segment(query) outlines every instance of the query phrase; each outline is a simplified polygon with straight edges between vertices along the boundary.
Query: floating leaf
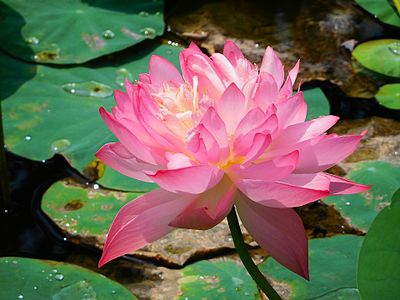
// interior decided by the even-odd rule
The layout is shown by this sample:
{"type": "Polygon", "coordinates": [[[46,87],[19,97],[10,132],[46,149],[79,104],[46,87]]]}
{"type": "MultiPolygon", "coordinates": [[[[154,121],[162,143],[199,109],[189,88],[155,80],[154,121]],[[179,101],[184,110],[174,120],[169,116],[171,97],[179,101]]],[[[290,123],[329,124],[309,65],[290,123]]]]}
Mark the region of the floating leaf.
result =
{"type": "Polygon", "coordinates": [[[397,83],[393,84],[387,84],[381,87],[380,88],[375,96],[379,103],[384,106],[391,109],[400,109],[400,83],[397,83]]]}
{"type": "Polygon", "coordinates": [[[389,76],[400,77],[400,40],[394,39],[382,39],[378,40],[374,40],[363,43],[357,46],[351,54],[365,67],[373,71],[389,76]]]}
{"type": "Polygon", "coordinates": [[[248,274],[245,268],[235,262],[228,261],[224,262],[215,262],[201,261],[186,267],[182,270],[184,275],[178,282],[180,284],[181,294],[178,299],[224,299],[228,300],[257,299],[261,299],[255,283],[248,274]]]}
{"type": "Polygon", "coordinates": [[[381,211],[373,222],[363,243],[361,248],[358,266],[358,285],[362,299],[369,300],[377,299],[386,300],[397,299],[400,294],[400,275],[399,271],[400,261],[400,189],[398,189],[392,200],[392,204],[381,211]]]}
{"type": "Polygon", "coordinates": [[[354,170],[350,172],[347,177],[351,180],[364,184],[372,185],[369,191],[361,194],[345,195],[329,197],[324,199],[325,203],[332,204],[340,211],[342,215],[348,219],[351,225],[363,230],[367,230],[379,211],[390,204],[390,200],[400,183],[400,166],[381,161],[371,161],[358,163],[354,165],[354,170]]]}
{"type": "Polygon", "coordinates": [[[394,7],[391,6],[390,1],[386,0],[356,0],[357,3],[366,10],[373,15],[383,22],[394,26],[400,26],[400,18],[394,7]]]}
{"type": "Polygon", "coordinates": [[[306,90],[303,92],[305,100],[307,104],[307,120],[309,120],[317,118],[321,116],[324,116],[329,114],[330,109],[328,100],[320,88],[313,88],[315,89],[306,90]]]}
{"type": "Polygon", "coordinates": [[[137,78],[139,73],[147,72],[149,59],[152,54],[157,54],[163,56],[177,64],[180,48],[166,45],[158,46],[148,45],[129,57],[123,58],[130,63],[121,64],[115,63],[116,67],[104,67],[93,69],[82,67],[59,69],[52,68],[45,66],[33,66],[0,54],[0,67],[2,75],[0,81],[0,97],[3,101],[3,119],[5,134],[5,142],[10,150],[18,154],[34,160],[40,160],[47,159],[55,153],[60,153],[67,157],[71,164],[94,180],[100,177],[100,183],[110,187],[128,190],[148,191],[154,189],[157,185],[137,181],[111,170],[95,160],[94,154],[102,145],[115,139],[100,117],[98,110],[100,106],[105,106],[108,110],[116,104],[111,93],[116,89],[124,90],[120,82],[125,78],[137,78]],[[23,83],[20,78],[34,78],[23,83]]]}
{"type": "Polygon", "coordinates": [[[0,48],[15,56],[28,60],[46,63],[62,64],[81,63],[103,55],[115,52],[136,44],[146,39],[152,39],[164,32],[163,12],[163,1],[138,0],[130,2],[120,1],[82,1],[78,0],[62,1],[55,1],[46,0],[40,1],[6,0],[0,7],[1,16],[0,23],[2,28],[0,35],[2,42],[0,48]]]}
{"type": "Polygon", "coordinates": [[[2,257],[0,260],[0,299],[52,299],[56,300],[69,299],[94,299],[101,300],[118,299],[122,300],[129,299],[137,299],[128,289],[102,275],[98,274],[75,265],[53,261],[14,257],[2,257]]]}
{"type": "Polygon", "coordinates": [[[310,279],[309,282],[285,268],[272,259],[268,259],[259,266],[263,272],[274,280],[276,288],[283,291],[282,294],[288,295],[287,299],[300,300],[316,299],[331,300],[339,299],[356,300],[360,299],[356,283],[356,266],[358,254],[363,238],[358,236],[344,235],[321,239],[309,240],[309,257],[310,279]]]}

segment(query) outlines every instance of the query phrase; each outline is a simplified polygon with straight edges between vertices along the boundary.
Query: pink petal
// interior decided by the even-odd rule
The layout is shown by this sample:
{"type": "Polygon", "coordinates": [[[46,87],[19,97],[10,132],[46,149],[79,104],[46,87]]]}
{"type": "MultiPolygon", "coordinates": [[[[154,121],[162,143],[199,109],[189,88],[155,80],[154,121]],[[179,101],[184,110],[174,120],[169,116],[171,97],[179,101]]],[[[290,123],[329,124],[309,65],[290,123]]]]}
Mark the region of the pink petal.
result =
{"type": "Polygon", "coordinates": [[[212,228],[223,220],[227,216],[231,209],[233,204],[237,189],[227,177],[224,177],[215,187],[199,195],[190,205],[186,207],[184,211],[172,221],[169,225],[174,227],[194,229],[201,229],[203,230],[212,228]]]}
{"type": "Polygon", "coordinates": [[[215,186],[220,181],[223,176],[224,172],[218,168],[210,165],[201,165],[197,166],[192,166],[178,169],[168,170],[160,170],[155,173],[145,172],[150,178],[162,188],[168,191],[177,193],[180,192],[195,194],[199,194],[215,186]]]}
{"type": "Polygon", "coordinates": [[[138,138],[131,132],[119,123],[102,107],[101,107],[99,111],[104,121],[108,127],[114,134],[129,152],[139,159],[151,164],[159,164],[163,162],[163,158],[160,157],[153,153],[151,149],[140,142],[138,138]]]}
{"type": "Polygon", "coordinates": [[[245,165],[237,165],[233,166],[230,170],[234,173],[234,176],[243,179],[253,179],[269,181],[274,181],[279,180],[286,177],[294,171],[297,162],[298,156],[298,151],[291,152],[292,153],[259,163],[253,163],[245,165]]]}
{"type": "Polygon", "coordinates": [[[244,225],[252,237],[256,240],[260,247],[266,250],[276,260],[282,265],[306,279],[309,279],[308,262],[308,243],[307,238],[302,221],[293,209],[272,208],[261,205],[252,201],[242,194],[242,197],[237,199],[235,203],[238,209],[239,215],[244,225]]]}
{"type": "Polygon", "coordinates": [[[281,61],[277,55],[272,48],[268,46],[265,52],[260,69],[260,72],[266,72],[271,74],[274,78],[279,89],[281,87],[284,81],[284,67],[281,61]]]}
{"type": "Polygon", "coordinates": [[[238,124],[245,114],[246,113],[245,98],[243,94],[233,82],[224,92],[219,100],[216,105],[219,116],[220,116],[225,124],[228,133],[233,134],[238,124]]]}
{"type": "Polygon", "coordinates": [[[223,80],[225,85],[227,86],[232,83],[240,84],[240,80],[237,73],[236,72],[235,68],[233,66],[225,56],[219,53],[214,53],[211,57],[214,66],[216,70],[220,76],[223,80]]]}
{"type": "Polygon", "coordinates": [[[299,160],[295,172],[298,173],[314,173],[323,171],[335,165],[353,153],[357,147],[364,134],[358,135],[337,136],[334,134],[312,139],[299,149],[299,160]]]}
{"type": "Polygon", "coordinates": [[[237,66],[239,60],[241,59],[245,59],[245,58],[239,47],[231,40],[227,40],[224,45],[223,51],[223,55],[228,59],[233,66],[237,66]]]}
{"type": "Polygon", "coordinates": [[[235,183],[240,190],[252,200],[266,206],[280,208],[297,207],[320,199],[329,195],[329,179],[322,174],[291,174],[291,175],[279,181],[269,181],[249,179],[236,179],[235,183]]]}
{"type": "Polygon", "coordinates": [[[220,148],[226,150],[224,151],[228,151],[228,136],[225,124],[224,122],[213,107],[210,107],[203,116],[203,117],[200,122],[215,138],[220,146],[220,148]]]}
{"type": "Polygon", "coordinates": [[[162,237],[174,229],[168,225],[193,199],[193,195],[172,193],[159,189],[150,192],[139,197],[123,206],[115,218],[110,228],[99,264],[100,267],[112,259],[141,248],[146,245],[162,237]]]}
{"type": "Polygon", "coordinates": [[[269,73],[263,72],[259,74],[257,86],[254,97],[254,100],[257,106],[261,107],[265,111],[271,104],[276,102],[278,95],[278,87],[275,80],[273,76],[269,73]]]}
{"type": "Polygon", "coordinates": [[[371,186],[364,185],[353,182],[341,177],[330,174],[324,173],[324,175],[328,177],[330,181],[330,195],[334,195],[353,194],[363,192],[369,190],[371,186]]]}
{"type": "Polygon", "coordinates": [[[194,156],[199,162],[204,163],[212,163],[217,164],[220,160],[220,154],[221,152],[219,144],[215,137],[207,130],[203,124],[199,124],[188,137],[187,149],[192,152],[194,156]]]}
{"type": "Polygon", "coordinates": [[[179,83],[184,83],[181,75],[175,66],[170,62],[164,58],[156,55],[152,55],[150,60],[149,67],[149,74],[152,84],[158,85],[162,87],[164,82],[173,81],[179,83]]]}
{"type": "Polygon", "coordinates": [[[245,164],[252,161],[257,159],[261,154],[265,152],[265,151],[271,143],[272,139],[270,134],[262,133],[256,133],[254,136],[253,140],[248,151],[245,155],[245,159],[242,164],[245,164]]]}
{"type": "Polygon", "coordinates": [[[297,77],[300,65],[300,60],[298,60],[295,65],[289,72],[289,77],[291,81],[291,82],[293,86],[295,82],[297,77]]]}
{"type": "Polygon", "coordinates": [[[121,143],[109,143],[102,146],[102,148],[97,151],[96,156],[99,159],[104,163],[110,167],[125,175],[139,180],[149,182],[153,182],[148,176],[143,173],[144,170],[151,171],[156,171],[158,167],[150,164],[138,161],[136,157],[131,154],[121,143]]]}
{"type": "Polygon", "coordinates": [[[307,105],[304,99],[303,92],[299,92],[288,99],[281,102],[276,103],[278,120],[279,120],[279,128],[283,129],[291,125],[303,122],[305,121],[307,113],[307,105]]]}

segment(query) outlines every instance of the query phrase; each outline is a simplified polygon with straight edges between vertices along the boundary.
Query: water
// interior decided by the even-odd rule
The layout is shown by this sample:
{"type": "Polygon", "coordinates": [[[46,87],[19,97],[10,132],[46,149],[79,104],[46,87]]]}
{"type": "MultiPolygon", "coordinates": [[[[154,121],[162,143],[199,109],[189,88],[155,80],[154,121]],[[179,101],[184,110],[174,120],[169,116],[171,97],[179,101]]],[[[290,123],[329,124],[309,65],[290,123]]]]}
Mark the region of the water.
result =
{"type": "Polygon", "coordinates": [[[26,42],[29,44],[33,45],[37,45],[41,42],[40,41],[38,38],[34,37],[30,37],[26,39],[26,42]]]}
{"type": "Polygon", "coordinates": [[[55,141],[51,144],[50,148],[53,153],[60,153],[64,151],[65,150],[70,147],[71,143],[68,139],[60,139],[55,141]]]}
{"type": "Polygon", "coordinates": [[[115,38],[116,34],[113,31],[109,30],[105,30],[102,34],[102,36],[106,39],[111,39],[115,38]]]}
{"type": "Polygon", "coordinates": [[[123,86],[125,85],[125,81],[126,79],[131,82],[133,81],[133,77],[132,73],[131,73],[125,68],[121,68],[116,71],[115,70],[116,75],[116,79],[115,80],[118,85],[123,86]]]}
{"type": "Polygon", "coordinates": [[[31,141],[32,139],[33,138],[29,135],[28,135],[24,137],[24,140],[27,141],[31,141]]]}
{"type": "Polygon", "coordinates": [[[156,33],[155,29],[154,29],[150,27],[145,27],[140,30],[141,34],[142,34],[150,38],[154,38],[156,35],[156,33]]]}
{"type": "Polygon", "coordinates": [[[54,43],[47,46],[43,46],[39,51],[34,54],[33,59],[37,61],[38,62],[52,62],[60,58],[60,48],[54,43]]]}
{"type": "Polygon", "coordinates": [[[95,81],[88,81],[84,82],[76,82],[64,84],[62,87],[66,92],[77,96],[82,96],[100,98],[105,98],[111,96],[113,93],[113,88],[105,84],[95,81]]]}
{"type": "Polygon", "coordinates": [[[143,17],[145,17],[149,16],[149,13],[145,11],[141,11],[140,13],[139,11],[139,15],[143,17]]]}
{"type": "Polygon", "coordinates": [[[390,51],[392,53],[396,55],[400,56],[400,42],[395,42],[391,44],[388,47],[388,48],[390,51]]]}

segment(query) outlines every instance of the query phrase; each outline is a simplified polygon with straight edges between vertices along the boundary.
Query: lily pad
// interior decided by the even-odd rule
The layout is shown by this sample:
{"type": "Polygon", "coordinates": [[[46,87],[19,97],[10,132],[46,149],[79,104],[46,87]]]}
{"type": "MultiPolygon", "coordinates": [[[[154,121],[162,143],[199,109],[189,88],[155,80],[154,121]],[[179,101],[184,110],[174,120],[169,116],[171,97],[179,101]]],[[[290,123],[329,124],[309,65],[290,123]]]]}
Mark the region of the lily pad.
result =
{"type": "Polygon", "coordinates": [[[221,299],[232,300],[236,299],[240,300],[245,299],[260,299],[260,295],[255,283],[248,274],[245,268],[232,261],[220,262],[214,262],[202,261],[184,268],[182,271],[184,276],[178,280],[182,293],[178,299],[221,299]]]}
{"type": "Polygon", "coordinates": [[[396,39],[381,39],[379,40],[374,40],[363,43],[357,46],[352,53],[353,57],[360,63],[365,67],[373,71],[380,73],[384,75],[395,77],[400,77],[400,40],[396,39]]]}
{"type": "Polygon", "coordinates": [[[75,265],[53,261],[14,257],[2,257],[0,260],[0,299],[51,299],[57,300],[68,299],[96,299],[100,300],[117,299],[137,299],[128,289],[102,275],[98,274],[75,265]]]}
{"type": "Polygon", "coordinates": [[[75,0],[54,2],[49,0],[39,1],[7,0],[0,7],[1,18],[0,23],[2,28],[0,36],[3,41],[0,48],[9,53],[22,59],[44,63],[60,64],[81,63],[103,55],[115,52],[136,44],[146,39],[152,39],[164,32],[163,9],[163,1],[140,0],[127,3],[121,0],[112,2],[102,1],[87,1],[75,0]]]}
{"type": "Polygon", "coordinates": [[[387,84],[381,87],[376,95],[376,98],[380,104],[388,108],[393,109],[400,109],[400,83],[397,83],[393,84],[387,84]]]}
{"type": "Polygon", "coordinates": [[[356,300],[360,299],[356,281],[356,267],[358,254],[363,238],[361,237],[349,235],[331,237],[329,238],[309,240],[309,257],[310,281],[307,281],[299,276],[284,268],[273,259],[269,259],[259,266],[262,271],[273,280],[274,285],[278,292],[283,289],[289,294],[286,299],[304,300],[313,299],[333,300],[337,299],[356,300]]]}
{"type": "Polygon", "coordinates": [[[391,205],[382,210],[373,222],[363,243],[360,253],[358,269],[358,285],[362,299],[368,300],[376,299],[389,300],[398,298],[400,294],[400,288],[399,284],[400,278],[400,274],[398,271],[400,263],[400,188],[394,196],[391,205]]]}
{"type": "MultiPolygon", "coordinates": [[[[108,230],[114,217],[122,206],[128,202],[135,199],[141,193],[129,193],[106,190],[97,185],[84,186],[68,181],[60,181],[53,184],[46,192],[43,197],[41,206],[44,212],[73,240],[92,247],[103,248],[108,230]]],[[[192,259],[206,257],[213,253],[218,253],[225,250],[234,248],[227,222],[225,220],[211,229],[206,231],[183,229],[176,229],[164,237],[131,254],[136,257],[159,262],[168,266],[181,267],[192,259]]],[[[253,241],[243,228],[241,229],[245,234],[245,240],[249,245],[253,241]]]]}
{"type": "Polygon", "coordinates": [[[378,161],[370,161],[368,162],[362,162],[354,164],[353,170],[348,173],[348,178],[359,183],[371,185],[371,189],[367,192],[359,194],[336,196],[325,198],[324,202],[334,205],[341,213],[344,217],[348,219],[350,224],[362,230],[366,231],[378,213],[382,209],[390,204],[390,200],[396,190],[400,185],[400,166],[388,162],[378,161]]]}
{"type": "Polygon", "coordinates": [[[94,155],[102,145],[115,139],[102,120],[97,109],[102,106],[109,110],[115,103],[112,94],[115,89],[123,90],[124,78],[136,79],[139,73],[147,72],[149,59],[152,54],[161,55],[177,64],[180,48],[166,45],[157,46],[153,45],[147,45],[130,56],[123,58],[129,63],[114,63],[113,67],[88,68],[84,67],[77,67],[62,69],[57,69],[44,66],[34,66],[11,58],[0,53],[0,67],[1,71],[0,88],[0,98],[4,99],[2,103],[3,119],[5,135],[5,143],[10,151],[25,157],[36,160],[42,160],[47,159],[56,153],[61,153],[69,160],[72,166],[85,173],[91,180],[95,180],[104,175],[98,182],[106,186],[126,190],[148,191],[154,189],[157,185],[137,181],[112,171],[97,162],[94,155]],[[33,78],[23,84],[20,78],[33,78]],[[18,87],[15,82],[22,85],[18,87]]]}
{"type": "Polygon", "coordinates": [[[394,7],[391,6],[391,1],[385,0],[356,0],[357,4],[359,5],[383,22],[395,26],[400,26],[400,18],[394,7]]]}
{"type": "Polygon", "coordinates": [[[303,91],[304,97],[307,104],[307,120],[309,120],[317,118],[321,116],[329,115],[330,108],[328,100],[320,88],[316,88],[312,89],[303,91]]]}

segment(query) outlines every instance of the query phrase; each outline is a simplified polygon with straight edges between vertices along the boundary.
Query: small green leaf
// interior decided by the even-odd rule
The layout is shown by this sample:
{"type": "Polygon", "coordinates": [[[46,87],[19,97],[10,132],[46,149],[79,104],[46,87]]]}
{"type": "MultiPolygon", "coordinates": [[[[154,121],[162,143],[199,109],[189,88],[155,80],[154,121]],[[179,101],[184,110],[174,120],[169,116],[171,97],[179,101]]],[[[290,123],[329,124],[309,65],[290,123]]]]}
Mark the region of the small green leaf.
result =
{"type": "Polygon", "coordinates": [[[163,1],[140,0],[127,2],[119,0],[110,2],[104,1],[82,1],[78,0],[60,1],[44,0],[40,1],[6,0],[0,7],[1,17],[0,22],[1,26],[0,37],[2,41],[0,48],[9,53],[25,60],[47,63],[59,64],[82,63],[100,56],[121,50],[147,39],[152,39],[164,32],[163,11],[163,1]]]}
{"type": "Polygon", "coordinates": [[[141,195],[137,193],[130,193],[111,191],[101,189],[97,186],[90,188],[83,188],[80,186],[69,185],[66,181],[60,181],[53,184],[45,193],[42,200],[42,209],[53,221],[65,231],[75,236],[80,236],[84,241],[85,237],[98,246],[104,245],[106,235],[113,220],[117,213],[123,205],[141,195]]]}
{"type": "Polygon", "coordinates": [[[380,73],[384,75],[395,77],[400,77],[400,40],[394,39],[382,39],[378,40],[374,40],[363,43],[359,45],[353,50],[352,54],[357,60],[360,63],[365,67],[373,71],[380,73]]]}
{"type": "Polygon", "coordinates": [[[371,185],[371,189],[366,192],[358,194],[334,196],[325,198],[322,200],[329,204],[333,204],[341,213],[345,217],[349,220],[350,224],[362,230],[367,230],[370,225],[380,210],[390,204],[390,200],[396,189],[400,184],[400,166],[382,161],[371,161],[369,162],[362,162],[354,164],[354,170],[350,172],[347,177],[351,180],[362,184],[371,185]]]}
{"type": "Polygon", "coordinates": [[[400,83],[397,83],[393,84],[387,84],[381,87],[380,88],[375,96],[379,103],[384,106],[391,109],[400,109],[400,83]]]}
{"type": "Polygon", "coordinates": [[[303,91],[304,97],[307,104],[307,120],[311,120],[317,118],[321,116],[329,115],[330,108],[328,100],[320,88],[313,88],[315,89],[307,90],[303,91]]]}
{"type": "Polygon", "coordinates": [[[358,266],[358,285],[362,299],[368,300],[377,299],[386,300],[397,299],[400,294],[400,284],[399,286],[400,276],[399,270],[400,264],[400,190],[399,188],[393,198],[392,204],[381,211],[372,224],[361,248],[358,266]]]}
{"type": "Polygon", "coordinates": [[[228,300],[257,299],[261,299],[256,285],[244,267],[234,262],[229,261],[223,262],[215,262],[201,261],[199,262],[188,266],[183,269],[184,278],[179,279],[180,288],[182,292],[180,297],[177,299],[224,299],[228,300]]]}
{"type": "Polygon", "coordinates": [[[357,3],[366,10],[370,13],[378,18],[383,22],[394,26],[400,26],[400,18],[398,14],[396,13],[395,8],[391,6],[390,1],[386,0],[356,0],[357,3]]]}
{"type": "Polygon", "coordinates": [[[104,276],[75,265],[53,261],[14,257],[2,257],[0,260],[0,299],[52,299],[56,300],[71,299],[88,299],[107,300],[118,299],[122,300],[129,299],[137,299],[129,290],[104,276]]]}
{"type": "Polygon", "coordinates": [[[330,238],[309,240],[309,258],[310,280],[309,282],[283,267],[274,260],[270,259],[260,265],[260,268],[265,274],[273,279],[277,287],[281,287],[289,295],[288,300],[333,299],[360,300],[356,284],[356,266],[358,253],[363,239],[362,237],[346,235],[344,236],[337,236],[330,238]]]}

